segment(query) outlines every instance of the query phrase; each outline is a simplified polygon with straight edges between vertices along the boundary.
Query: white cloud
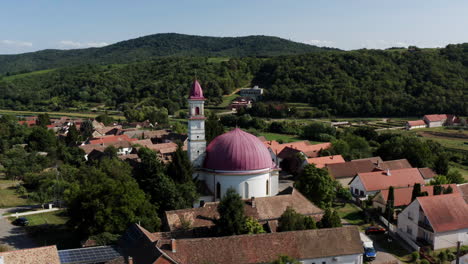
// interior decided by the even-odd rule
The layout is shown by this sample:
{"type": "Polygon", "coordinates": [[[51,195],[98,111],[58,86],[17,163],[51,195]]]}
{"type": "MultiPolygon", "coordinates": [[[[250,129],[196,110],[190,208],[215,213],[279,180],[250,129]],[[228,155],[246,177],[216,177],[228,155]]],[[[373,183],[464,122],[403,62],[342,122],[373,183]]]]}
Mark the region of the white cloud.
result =
{"type": "Polygon", "coordinates": [[[19,47],[31,47],[34,45],[30,42],[14,40],[0,40],[0,44],[5,45],[19,47]]]}
{"type": "Polygon", "coordinates": [[[100,47],[104,46],[109,45],[108,43],[104,42],[79,42],[68,40],[63,40],[59,42],[60,47],[65,48],[81,48],[96,47],[100,47]]]}
{"type": "Polygon", "coordinates": [[[335,42],[334,41],[322,40],[310,40],[305,42],[308,44],[309,44],[321,46],[329,46],[335,44],[335,42]]]}

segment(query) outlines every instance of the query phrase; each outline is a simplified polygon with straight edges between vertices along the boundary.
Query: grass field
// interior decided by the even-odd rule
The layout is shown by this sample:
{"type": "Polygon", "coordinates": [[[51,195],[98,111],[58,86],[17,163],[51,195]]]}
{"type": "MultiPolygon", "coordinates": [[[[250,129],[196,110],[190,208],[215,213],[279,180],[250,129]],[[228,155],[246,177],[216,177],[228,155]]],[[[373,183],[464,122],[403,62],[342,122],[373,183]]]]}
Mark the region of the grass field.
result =
{"type": "Polygon", "coordinates": [[[452,162],[450,164],[450,170],[456,170],[460,172],[464,177],[467,182],[468,182],[468,166],[463,166],[463,165],[452,162]]]}
{"type": "Polygon", "coordinates": [[[219,63],[227,61],[231,60],[230,59],[229,57],[210,57],[212,58],[208,58],[208,62],[211,63],[219,63]]]}
{"type": "Polygon", "coordinates": [[[4,180],[0,180],[0,208],[4,208],[28,205],[32,203],[27,199],[23,197],[20,197],[15,191],[15,186],[20,183],[18,181],[4,180]]]}
{"type": "Polygon", "coordinates": [[[30,221],[30,225],[26,227],[28,233],[40,246],[53,245],[57,245],[58,249],[74,248],[79,247],[79,236],[65,224],[69,220],[65,210],[61,210],[48,213],[39,214],[27,216],[25,217],[30,221]]]}
{"type": "Polygon", "coordinates": [[[261,132],[260,131],[259,136],[263,136],[268,140],[272,140],[281,141],[285,143],[297,141],[303,140],[302,139],[295,135],[290,135],[274,133],[265,132],[261,132]]]}
{"type": "Polygon", "coordinates": [[[365,224],[364,219],[363,211],[359,207],[355,205],[350,203],[346,203],[344,207],[340,205],[335,206],[335,211],[336,209],[340,217],[341,218],[345,220],[349,223],[355,225],[361,225],[365,224]]]}
{"type": "MultiPolygon", "coordinates": [[[[90,113],[68,112],[50,112],[52,111],[46,112],[26,111],[6,110],[0,109],[0,115],[4,115],[6,114],[18,116],[32,116],[40,114],[48,113],[50,117],[59,117],[66,116],[71,117],[90,118],[94,118],[103,113],[90,113]]],[[[121,119],[125,117],[117,115],[116,115],[112,115],[110,116],[116,119],[121,119]]]]}
{"type": "Polygon", "coordinates": [[[216,107],[218,107],[227,108],[232,101],[233,100],[238,97],[239,97],[239,94],[236,93],[228,96],[223,97],[223,102],[216,107]]]}
{"type": "Polygon", "coordinates": [[[30,76],[34,75],[38,75],[50,72],[56,70],[54,69],[46,69],[48,70],[43,70],[37,71],[21,74],[14,75],[8,76],[3,78],[3,80],[10,81],[12,81],[16,79],[30,76]]]}
{"type": "Polygon", "coordinates": [[[46,224],[53,225],[61,225],[65,224],[68,220],[68,218],[63,210],[59,210],[59,211],[37,214],[25,216],[29,221],[29,225],[32,226],[42,225],[46,224]]]}

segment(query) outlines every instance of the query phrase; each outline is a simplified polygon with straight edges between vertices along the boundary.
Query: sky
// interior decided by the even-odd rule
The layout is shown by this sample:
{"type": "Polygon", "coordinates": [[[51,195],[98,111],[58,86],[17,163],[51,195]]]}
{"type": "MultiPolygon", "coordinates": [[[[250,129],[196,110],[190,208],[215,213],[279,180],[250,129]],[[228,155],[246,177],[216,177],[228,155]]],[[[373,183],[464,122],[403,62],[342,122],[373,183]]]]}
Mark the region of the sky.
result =
{"type": "Polygon", "coordinates": [[[172,32],[196,35],[215,36],[231,36],[264,35],[276,36],[299,42],[348,50],[364,48],[382,49],[390,47],[415,45],[419,47],[443,47],[448,44],[468,42],[468,1],[462,0],[290,0],[132,0],[0,0],[0,54],[13,54],[48,49],[69,49],[104,46],[121,41],[151,34],[172,32]]]}

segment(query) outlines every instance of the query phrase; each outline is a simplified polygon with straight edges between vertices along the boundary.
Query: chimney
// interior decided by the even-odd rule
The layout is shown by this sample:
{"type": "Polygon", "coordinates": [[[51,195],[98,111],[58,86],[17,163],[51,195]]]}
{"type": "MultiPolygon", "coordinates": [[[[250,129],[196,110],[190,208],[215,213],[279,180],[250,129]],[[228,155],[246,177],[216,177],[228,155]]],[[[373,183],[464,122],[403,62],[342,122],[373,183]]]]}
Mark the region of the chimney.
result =
{"type": "Polygon", "coordinates": [[[130,255],[128,258],[128,264],[133,264],[133,259],[130,255]]]}
{"type": "Polygon", "coordinates": [[[176,240],[175,239],[171,239],[171,245],[172,253],[176,253],[176,240]]]}
{"type": "Polygon", "coordinates": [[[256,197],[251,197],[251,204],[252,208],[255,208],[256,207],[255,198],[256,197]]]}
{"type": "Polygon", "coordinates": [[[387,174],[387,176],[391,176],[391,173],[389,168],[387,168],[386,176],[387,174]]]}

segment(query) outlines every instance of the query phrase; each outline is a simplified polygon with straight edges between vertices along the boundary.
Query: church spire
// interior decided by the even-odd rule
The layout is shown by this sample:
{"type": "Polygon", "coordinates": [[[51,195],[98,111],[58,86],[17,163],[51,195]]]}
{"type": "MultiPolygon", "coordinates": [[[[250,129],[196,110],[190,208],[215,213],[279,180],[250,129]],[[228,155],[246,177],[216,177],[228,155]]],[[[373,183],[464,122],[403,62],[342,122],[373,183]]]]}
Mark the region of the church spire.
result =
{"type": "Polygon", "coordinates": [[[195,79],[192,85],[192,87],[190,91],[189,99],[192,100],[205,100],[204,96],[203,95],[203,91],[200,84],[199,84],[198,80],[195,79]]]}

